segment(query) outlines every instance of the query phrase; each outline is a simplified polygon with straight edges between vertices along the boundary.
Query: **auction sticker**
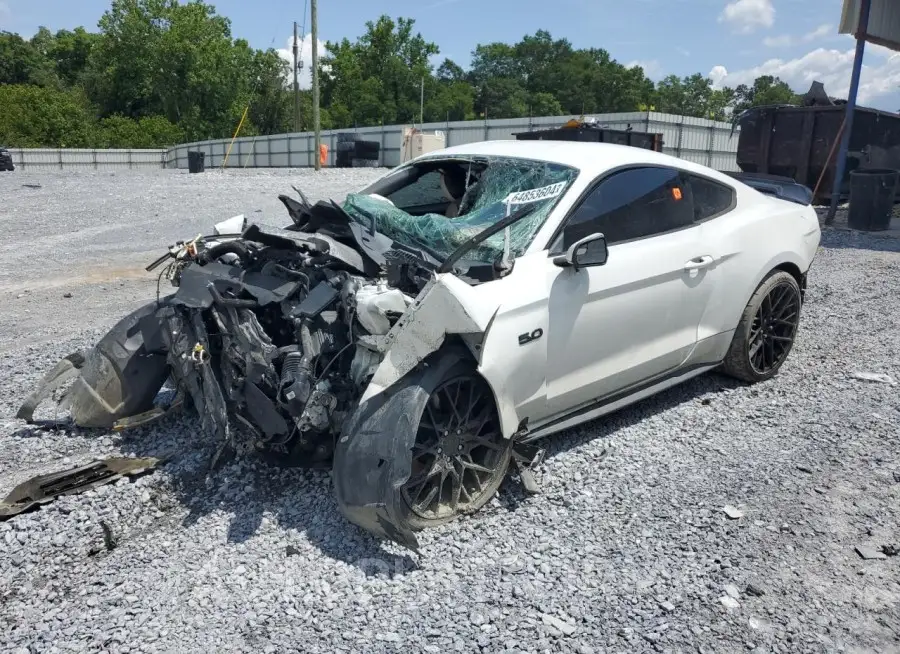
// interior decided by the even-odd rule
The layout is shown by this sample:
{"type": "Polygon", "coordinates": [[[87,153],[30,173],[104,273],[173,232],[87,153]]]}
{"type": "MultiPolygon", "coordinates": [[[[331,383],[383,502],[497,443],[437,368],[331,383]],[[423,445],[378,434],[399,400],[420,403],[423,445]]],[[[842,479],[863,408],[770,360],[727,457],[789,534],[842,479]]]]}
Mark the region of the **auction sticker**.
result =
{"type": "Polygon", "coordinates": [[[514,193],[507,197],[504,203],[511,204],[525,204],[555,197],[561,194],[566,185],[566,182],[559,182],[554,184],[547,186],[514,193]]]}

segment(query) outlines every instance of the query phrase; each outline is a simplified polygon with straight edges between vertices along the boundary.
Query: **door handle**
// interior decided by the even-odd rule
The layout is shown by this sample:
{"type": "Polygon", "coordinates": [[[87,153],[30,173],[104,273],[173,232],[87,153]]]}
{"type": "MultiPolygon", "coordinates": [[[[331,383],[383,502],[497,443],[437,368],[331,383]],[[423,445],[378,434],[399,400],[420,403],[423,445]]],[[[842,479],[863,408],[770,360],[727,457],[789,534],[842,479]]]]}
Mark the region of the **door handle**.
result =
{"type": "Polygon", "coordinates": [[[711,265],[714,261],[714,257],[707,255],[700,256],[688,261],[684,265],[684,270],[687,271],[703,269],[711,265]]]}

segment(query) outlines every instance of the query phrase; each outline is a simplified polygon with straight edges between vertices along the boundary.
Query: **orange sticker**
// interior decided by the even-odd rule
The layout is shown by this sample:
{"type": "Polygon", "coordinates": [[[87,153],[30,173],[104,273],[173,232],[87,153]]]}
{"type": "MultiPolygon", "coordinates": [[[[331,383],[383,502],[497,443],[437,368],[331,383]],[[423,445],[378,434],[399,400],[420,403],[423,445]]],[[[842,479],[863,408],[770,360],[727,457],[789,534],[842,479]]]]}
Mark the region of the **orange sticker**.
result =
{"type": "Polygon", "coordinates": [[[681,188],[674,187],[673,189],[672,187],[672,192],[673,198],[677,201],[681,200],[682,198],[682,193],[680,189],[681,188]]]}

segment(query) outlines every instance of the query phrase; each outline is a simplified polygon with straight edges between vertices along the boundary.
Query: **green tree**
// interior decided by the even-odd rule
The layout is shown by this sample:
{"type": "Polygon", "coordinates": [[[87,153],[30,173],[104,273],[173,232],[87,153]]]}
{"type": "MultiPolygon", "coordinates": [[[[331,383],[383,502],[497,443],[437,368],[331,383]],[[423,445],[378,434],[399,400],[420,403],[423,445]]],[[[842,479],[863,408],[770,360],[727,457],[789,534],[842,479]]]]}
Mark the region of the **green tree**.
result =
{"type": "MultiPolygon", "coordinates": [[[[98,144],[102,147],[153,147],[178,141],[230,137],[246,110],[243,135],[282,133],[293,129],[293,98],[289,88],[289,68],[273,49],[259,50],[232,36],[230,22],[203,0],[112,0],[95,33],[79,28],[54,32],[42,26],[28,41],[10,32],[0,32],[0,87],[3,91],[2,139],[12,144],[53,146],[98,144]]],[[[798,98],[785,82],[767,75],[749,85],[715,90],[706,75],[668,76],[655,85],[640,67],[624,67],[605,48],[577,48],[542,29],[512,44],[497,42],[475,46],[469,71],[447,58],[435,70],[431,62],[440,49],[414,30],[414,20],[383,15],[368,23],[359,39],[328,43],[321,64],[321,124],[324,129],[417,122],[424,83],[424,120],[431,122],[494,118],[654,110],[719,120],[754,105],[792,103],[798,98]]],[[[301,92],[301,129],[312,129],[311,93],[301,92]]]]}
{"type": "Polygon", "coordinates": [[[275,134],[293,131],[293,97],[286,87],[290,67],[273,49],[265,51],[256,51],[253,55],[250,73],[250,81],[252,92],[249,115],[248,119],[260,134],[275,134]]]}
{"type": "MultiPolygon", "coordinates": [[[[510,113],[499,114],[489,109],[489,114],[494,117],[521,115],[521,105],[515,97],[505,103],[497,102],[490,88],[498,86],[494,80],[505,79],[501,86],[515,83],[534,99],[539,92],[556,98],[562,113],[573,114],[637,110],[639,104],[649,102],[654,92],[653,84],[639,68],[627,68],[612,58],[606,50],[595,48],[575,50],[567,39],[554,40],[549,32],[540,30],[513,45],[498,43],[477,46],[474,51],[470,80],[492,105],[508,109],[510,113]]],[[[554,104],[551,109],[559,111],[554,104]]]]}
{"type": "Polygon", "coordinates": [[[39,86],[58,86],[58,81],[54,69],[53,62],[35,46],[33,42],[27,41],[17,34],[4,31],[0,33],[0,84],[31,84],[39,86]]]}
{"type": "Polygon", "coordinates": [[[751,86],[740,85],[734,89],[734,96],[733,113],[736,115],[751,107],[758,106],[781,104],[796,104],[800,101],[798,95],[793,92],[789,85],[777,77],[767,75],[756,78],[751,86]]]}
{"type": "Polygon", "coordinates": [[[505,79],[520,81],[524,80],[514,46],[503,43],[492,43],[485,45],[477,45],[472,54],[472,65],[469,76],[472,83],[477,87],[495,79],[505,79]]]}
{"type": "Polygon", "coordinates": [[[531,94],[529,101],[529,115],[534,116],[558,116],[564,113],[561,105],[554,95],[550,93],[540,92],[531,94]]]}
{"type": "Polygon", "coordinates": [[[149,116],[143,117],[138,120],[118,115],[114,115],[101,120],[98,125],[95,142],[96,147],[107,148],[154,148],[171,146],[184,141],[184,133],[180,128],[161,116],[149,116]]]}
{"type": "Polygon", "coordinates": [[[463,83],[467,82],[468,78],[466,71],[456,63],[449,59],[445,59],[437,70],[436,75],[437,80],[443,83],[449,84],[456,83],[463,83]]]}
{"type": "Polygon", "coordinates": [[[158,114],[183,127],[189,139],[218,137],[235,128],[252,92],[248,72],[252,68],[253,52],[245,40],[232,41],[229,19],[216,15],[213,7],[197,0],[182,4],[175,0],[113,0],[111,8],[100,18],[101,40],[92,48],[89,81],[89,88],[104,116],[119,114],[135,118],[158,114]]]}
{"type": "Polygon", "coordinates": [[[0,143],[13,147],[35,148],[40,147],[61,147],[66,148],[93,147],[95,140],[95,122],[92,108],[78,89],[66,91],[55,88],[21,84],[0,84],[0,143]]]}
{"type": "Polygon", "coordinates": [[[655,111],[716,120],[726,120],[735,102],[735,90],[727,87],[715,90],[710,79],[698,73],[681,79],[674,75],[669,75],[658,83],[653,103],[655,111]]]}
{"type": "Polygon", "coordinates": [[[731,113],[735,97],[735,93],[734,89],[727,87],[714,90],[709,102],[709,119],[722,121],[727,119],[731,113]]]}
{"type": "Polygon", "coordinates": [[[80,82],[87,67],[92,50],[100,38],[98,34],[89,33],[82,27],[77,27],[74,31],[64,30],[57,31],[52,40],[48,55],[56,67],[56,74],[64,85],[71,86],[80,82]]]}
{"type": "Polygon", "coordinates": [[[539,30],[533,35],[526,36],[514,46],[515,59],[518,63],[517,67],[522,77],[521,81],[530,94],[545,93],[554,95],[561,90],[558,75],[560,68],[568,65],[575,52],[570,42],[566,39],[554,40],[549,32],[544,30],[539,30]]]}
{"type": "Polygon", "coordinates": [[[471,85],[462,81],[426,84],[425,122],[460,121],[475,119],[475,92],[471,85]]]}
{"type": "Polygon", "coordinates": [[[411,122],[419,115],[421,82],[432,78],[432,67],[428,59],[440,51],[434,43],[428,42],[418,33],[413,33],[414,20],[400,17],[396,22],[384,14],[376,22],[366,22],[366,32],[354,43],[347,40],[326,43],[326,55],[321,60],[323,101],[331,110],[331,117],[338,127],[411,122]]]}
{"type": "Polygon", "coordinates": [[[672,75],[667,76],[657,84],[656,101],[657,111],[687,116],[705,117],[709,114],[714,92],[711,80],[698,73],[682,78],[672,75]]]}
{"type": "Polygon", "coordinates": [[[479,115],[486,118],[515,118],[528,116],[529,106],[527,93],[523,86],[515,79],[506,77],[486,78],[477,90],[476,110],[479,115]]]}

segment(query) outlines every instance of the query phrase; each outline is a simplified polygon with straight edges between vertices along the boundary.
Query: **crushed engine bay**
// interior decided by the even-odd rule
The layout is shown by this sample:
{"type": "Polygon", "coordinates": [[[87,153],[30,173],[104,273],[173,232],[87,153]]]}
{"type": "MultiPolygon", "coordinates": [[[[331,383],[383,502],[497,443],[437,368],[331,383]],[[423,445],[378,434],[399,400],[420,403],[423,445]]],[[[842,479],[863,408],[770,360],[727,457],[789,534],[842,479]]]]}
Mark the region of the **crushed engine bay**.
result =
{"type": "MultiPolygon", "coordinates": [[[[434,172],[455,177],[442,187],[447,207],[404,208],[384,197],[409,185],[409,169],[388,174],[372,192],[350,195],[343,206],[328,200],[311,205],[298,189],[300,199],[279,195],[293,222],[285,228],[246,223],[242,215],[216,225],[216,234],[178,243],[149,267],[176,287],[175,293],[160,297],[122,319],[90,351],[71,354],[50,371],[20,409],[18,417],[31,422],[38,403],[70,380],[61,402],[78,426],[110,429],[136,425],[165,412],[155,404],[167,382],[194,406],[205,433],[216,438],[220,455],[257,451],[291,465],[329,465],[349,417],[357,410],[372,379],[393,343],[400,322],[418,319],[410,307],[421,304],[445,272],[459,284],[474,285],[503,276],[576,173],[572,168],[539,162],[453,161],[425,164],[415,171],[415,180],[434,172]]],[[[392,481],[372,489],[372,498],[358,501],[360,505],[383,506],[395,501],[383,498],[410,474],[408,452],[416,435],[382,424],[380,438],[398,441],[393,447],[408,450],[380,472],[392,481]]],[[[442,324],[432,340],[406,349],[416,353],[390,369],[396,380],[441,346],[446,325],[457,325],[457,333],[475,333],[481,328],[464,315],[428,318],[442,324]]],[[[362,517],[353,521],[398,542],[415,543],[406,527],[386,524],[391,520],[362,517]]],[[[385,460],[372,436],[373,444],[357,467],[385,460]]],[[[357,416],[357,428],[370,418],[357,416]]]]}
{"type": "MultiPolygon", "coordinates": [[[[39,390],[25,404],[18,417],[30,420],[39,401],[59,382],[78,375],[62,399],[77,426],[111,429],[136,413],[146,411],[168,378],[190,398],[205,431],[236,452],[257,450],[285,457],[294,464],[326,463],[333,454],[335,436],[384,355],[379,342],[408,307],[425,282],[429,262],[418,253],[394,246],[377,251],[367,244],[378,241],[378,235],[364,235],[347,221],[348,233],[331,235],[326,228],[314,234],[250,224],[237,238],[218,235],[175,244],[170,253],[147,268],[166,266],[160,274],[178,289],[123,319],[94,349],[65,358],[67,376],[54,369],[39,390]],[[357,236],[363,245],[353,248],[342,242],[357,236]],[[112,377],[117,383],[101,382],[112,377]]],[[[323,214],[341,215],[336,206],[324,202],[314,209],[285,197],[293,211],[300,210],[308,218],[323,214]]]]}

